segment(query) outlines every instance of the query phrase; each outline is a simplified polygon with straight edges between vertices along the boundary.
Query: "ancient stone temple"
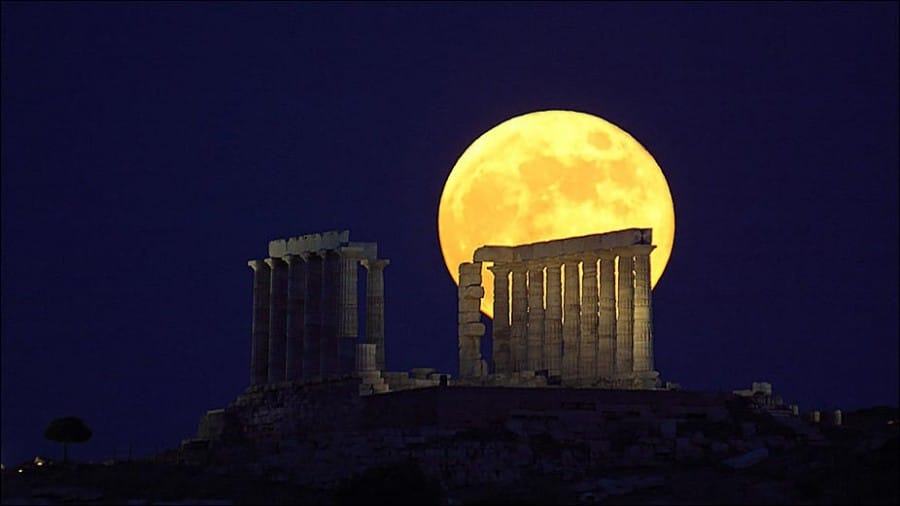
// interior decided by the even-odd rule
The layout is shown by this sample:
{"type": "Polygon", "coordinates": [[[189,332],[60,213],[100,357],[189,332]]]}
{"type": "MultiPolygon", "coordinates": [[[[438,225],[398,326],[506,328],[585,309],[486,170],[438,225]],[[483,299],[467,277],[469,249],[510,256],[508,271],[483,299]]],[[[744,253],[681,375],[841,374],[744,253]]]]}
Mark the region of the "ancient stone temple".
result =
{"type": "Polygon", "coordinates": [[[335,231],[269,241],[267,258],[250,260],[248,264],[253,270],[253,306],[250,386],[292,382],[315,382],[326,378],[359,374],[372,390],[386,390],[378,372],[384,370],[384,295],[383,272],[389,261],[378,257],[377,243],[349,242],[349,231],[335,231]],[[359,343],[358,328],[358,270],[360,265],[366,269],[365,318],[365,340],[359,343]]]}
{"type": "Polygon", "coordinates": [[[659,384],[659,373],[654,370],[650,273],[650,254],[653,249],[651,229],[627,229],[619,231],[513,246],[483,246],[474,251],[473,261],[459,265],[459,344],[460,378],[473,383],[526,386],[553,383],[569,386],[616,388],[656,388],[659,384]],[[490,262],[494,280],[494,315],[492,335],[492,365],[487,364],[480,351],[485,327],[480,321],[480,300],[484,295],[481,272],[483,262],[490,262]]]}

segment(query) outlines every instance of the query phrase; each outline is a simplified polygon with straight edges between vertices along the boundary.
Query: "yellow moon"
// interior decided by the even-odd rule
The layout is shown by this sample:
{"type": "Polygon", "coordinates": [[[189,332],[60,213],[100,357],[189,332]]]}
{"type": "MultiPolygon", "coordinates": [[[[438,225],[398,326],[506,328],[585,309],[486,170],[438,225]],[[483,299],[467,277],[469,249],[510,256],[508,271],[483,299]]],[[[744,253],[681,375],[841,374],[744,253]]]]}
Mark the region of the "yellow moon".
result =
{"type": "MultiPolygon", "coordinates": [[[[651,282],[655,287],[666,266],[673,246],[675,226],[674,208],[668,184],[659,165],[646,149],[628,133],[608,121],[586,113],[561,110],[547,110],[520,115],[499,124],[476,139],[463,153],[451,171],[443,188],[438,211],[438,233],[444,260],[454,282],[458,284],[458,265],[463,262],[471,262],[474,250],[483,245],[512,245],[633,228],[652,228],[655,248],[651,255],[651,282]]],[[[485,294],[480,309],[490,317],[493,313],[493,278],[483,269],[485,294]]]]}

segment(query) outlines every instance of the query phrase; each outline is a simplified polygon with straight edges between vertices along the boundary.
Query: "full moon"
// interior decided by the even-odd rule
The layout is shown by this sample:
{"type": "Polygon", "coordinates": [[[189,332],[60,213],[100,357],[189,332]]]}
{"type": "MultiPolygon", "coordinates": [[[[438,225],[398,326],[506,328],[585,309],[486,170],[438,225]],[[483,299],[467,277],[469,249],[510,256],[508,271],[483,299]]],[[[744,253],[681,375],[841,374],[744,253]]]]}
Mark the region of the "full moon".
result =
{"type": "MultiPolygon", "coordinates": [[[[653,243],[658,246],[651,254],[651,284],[655,287],[666,266],[673,246],[675,225],[674,208],[668,184],[658,164],[646,149],[628,133],[608,121],[586,113],[561,110],[549,110],[524,114],[501,123],[477,138],[462,154],[450,173],[444,186],[438,210],[438,233],[445,263],[454,282],[458,284],[458,265],[463,262],[471,262],[474,249],[484,245],[513,245],[634,228],[653,228],[653,243]]],[[[481,302],[481,311],[491,317],[493,313],[493,276],[483,267],[482,273],[485,296],[481,302]]]]}

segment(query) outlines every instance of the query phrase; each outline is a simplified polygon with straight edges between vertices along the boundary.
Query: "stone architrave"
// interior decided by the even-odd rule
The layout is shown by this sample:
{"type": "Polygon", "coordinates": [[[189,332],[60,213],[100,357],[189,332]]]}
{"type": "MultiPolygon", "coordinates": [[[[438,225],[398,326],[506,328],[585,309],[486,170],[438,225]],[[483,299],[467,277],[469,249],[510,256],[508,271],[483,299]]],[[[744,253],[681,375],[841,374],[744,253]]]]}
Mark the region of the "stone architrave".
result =
{"type": "Polygon", "coordinates": [[[288,265],[287,302],[287,332],[285,377],[287,381],[300,381],[303,377],[303,357],[305,308],[307,280],[306,279],[306,262],[302,255],[287,254],[283,258],[288,265]]]}
{"type": "Polygon", "coordinates": [[[615,376],[616,342],[615,258],[615,254],[608,252],[601,252],[600,254],[599,319],[598,368],[598,375],[603,378],[611,379],[615,376]]]}
{"type": "Polygon", "coordinates": [[[571,382],[578,378],[579,351],[580,342],[581,316],[579,269],[579,260],[569,256],[565,261],[563,266],[564,276],[565,303],[564,308],[563,335],[562,376],[563,380],[571,382]]]}
{"type": "Polygon", "coordinates": [[[268,258],[264,261],[270,268],[271,273],[270,292],[268,378],[268,383],[276,383],[285,381],[286,350],[287,298],[287,264],[279,258],[268,258]]]}
{"type": "Polygon", "coordinates": [[[486,376],[487,368],[481,354],[481,339],[485,331],[485,326],[480,321],[480,306],[484,293],[481,277],[481,262],[474,263],[463,263],[459,265],[458,310],[459,365],[461,378],[474,378],[486,376]]]}
{"type": "Polygon", "coordinates": [[[528,371],[527,331],[528,311],[527,288],[527,268],[524,263],[514,263],[510,265],[512,278],[511,283],[512,287],[511,302],[511,324],[510,335],[513,372],[528,371]]]}
{"type": "Polygon", "coordinates": [[[323,257],[322,272],[322,324],[320,356],[320,372],[323,377],[332,377],[339,373],[338,366],[339,330],[341,286],[341,259],[336,250],[324,250],[319,253],[323,257]]]}
{"type": "Polygon", "coordinates": [[[544,267],[542,262],[530,262],[528,266],[528,293],[527,297],[528,305],[527,336],[527,362],[529,370],[540,370],[546,368],[543,354],[544,326],[544,307],[543,303],[544,293],[544,267]]]}
{"type": "Polygon", "coordinates": [[[375,361],[377,370],[385,371],[384,328],[384,293],[383,274],[384,270],[389,263],[388,259],[368,259],[361,262],[367,270],[366,287],[366,343],[375,345],[375,361]]]}
{"type": "Polygon", "coordinates": [[[251,350],[251,385],[257,385],[266,384],[268,380],[268,349],[269,333],[270,269],[268,265],[260,260],[250,260],[247,264],[254,272],[253,285],[252,341],[251,350]]]}
{"type": "Polygon", "coordinates": [[[510,267],[506,264],[498,263],[488,268],[492,271],[494,278],[494,298],[492,332],[493,356],[493,373],[508,373],[512,371],[511,339],[509,292],[509,279],[510,267]]]}
{"type": "Polygon", "coordinates": [[[634,372],[646,372],[654,370],[653,349],[651,291],[650,254],[654,246],[646,245],[644,246],[634,246],[630,249],[634,255],[634,271],[635,275],[634,286],[633,326],[634,372]]]}
{"type": "Polygon", "coordinates": [[[598,253],[589,253],[583,257],[582,268],[581,337],[579,352],[579,377],[582,382],[586,381],[590,382],[597,378],[597,351],[598,329],[598,300],[597,269],[598,253]]]}
{"type": "Polygon", "coordinates": [[[628,250],[623,250],[618,256],[618,292],[617,303],[618,313],[617,318],[616,371],[618,377],[630,377],[633,371],[633,353],[634,289],[633,258],[628,250]]]}
{"type": "Polygon", "coordinates": [[[550,376],[561,376],[562,362],[562,303],[561,280],[561,265],[558,261],[548,263],[546,269],[546,310],[544,322],[544,348],[543,352],[545,368],[549,371],[550,376]]]}
{"type": "Polygon", "coordinates": [[[338,374],[345,375],[353,373],[355,369],[355,356],[358,337],[358,295],[357,291],[358,273],[358,265],[363,253],[362,248],[352,247],[343,247],[338,250],[340,266],[339,279],[338,342],[338,374]]]}
{"type": "Polygon", "coordinates": [[[322,376],[321,363],[322,323],[322,314],[323,258],[316,252],[309,252],[307,256],[307,299],[305,308],[303,341],[304,355],[303,376],[307,379],[319,378],[322,376]]]}

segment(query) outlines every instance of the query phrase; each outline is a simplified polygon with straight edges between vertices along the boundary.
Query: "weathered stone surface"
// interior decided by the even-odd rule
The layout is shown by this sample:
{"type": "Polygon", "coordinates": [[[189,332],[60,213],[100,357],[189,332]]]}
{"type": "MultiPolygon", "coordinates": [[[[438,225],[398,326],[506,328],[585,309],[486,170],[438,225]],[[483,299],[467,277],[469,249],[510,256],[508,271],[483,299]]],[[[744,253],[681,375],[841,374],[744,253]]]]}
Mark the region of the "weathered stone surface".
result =
{"type": "Polygon", "coordinates": [[[620,255],[618,259],[618,293],[617,302],[618,314],[617,318],[616,371],[617,376],[628,376],[633,370],[633,301],[634,291],[633,282],[634,278],[632,257],[625,255],[620,255]]]}
{"type": "Polygon", "coordinates": [[[592,251],[609,250],[639,244],[652,244],[652,229],[642,229],[635,228],[624,230],[541,242],[517,246],[500,246],[486,245],[475,250],[473,260],[477,262],[487,261],[504,262],[521,262],[581,254],[592,251]]]}
{"type": "Polygon", "coordinates": [[[479,300],[485,296],[485,289],[481,286],[468,286],[462,289],[462,297],[465,299],[472,299],[479,300]]]}

